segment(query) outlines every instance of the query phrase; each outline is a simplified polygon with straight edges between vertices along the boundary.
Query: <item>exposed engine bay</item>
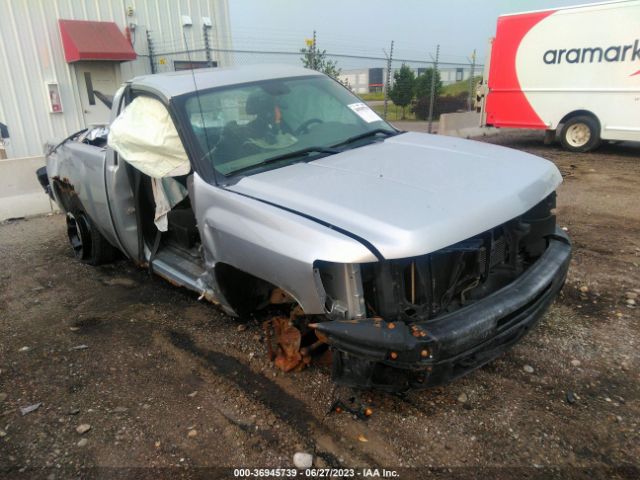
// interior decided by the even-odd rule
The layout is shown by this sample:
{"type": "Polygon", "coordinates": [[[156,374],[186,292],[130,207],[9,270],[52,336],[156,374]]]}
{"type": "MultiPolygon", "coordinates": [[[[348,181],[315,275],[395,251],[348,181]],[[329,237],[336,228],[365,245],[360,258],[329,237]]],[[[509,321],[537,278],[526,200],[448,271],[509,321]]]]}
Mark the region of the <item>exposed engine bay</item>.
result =
{"type": "MultiPolygon", "coordinates": [[[[286,322],[286,336],[290,337],[292,324],[303,333],[295,335],[296,345],[306,353],[310,344],[313,350],[324,352],[317,344],[325,342],[340,346],[333,353],[333,375],[336,382],[358,387],[374,387],[392,390],[401,390],[429,384],[422,373],[432,371],[432,364],[408,372],[375,361],[379,332],[404,332],[393,341],[402,343],[404,333],[428,343],[435,343],[428,332],[430,323],[474,304],[505,288],[521,276],[541,257],[556,234],[554,209],[556,198],[554,192],[523,215],[471,238],[435,252],[417,257],[357,265],[344,265],[318,262],[316,268],[326,294],[325,301],[329,322],[309,324],[309,318],[292,314],[290,322],[286,322]]],[[[285,350],[291,351],[291,345],[284,339],[280,357],[272,353],[277,365],[286,365],[286,371],[301,367],[311,362],[307,355],[287,354],[285,350]]],[[[426,360],[433,358],[437,345],[423,347],[419,354],[426,360]]],[[[496,327],[507,326],[516,316],[511,315],[498,320],[496,327]]],[[[276,317],[277,333],[284,330],[282,317],[276,317]]],[[[397,360],[399,354],[392,351],[390,359],[397,360]]],[[[399,352],[403,345],[395,345],[399,352]]]]}

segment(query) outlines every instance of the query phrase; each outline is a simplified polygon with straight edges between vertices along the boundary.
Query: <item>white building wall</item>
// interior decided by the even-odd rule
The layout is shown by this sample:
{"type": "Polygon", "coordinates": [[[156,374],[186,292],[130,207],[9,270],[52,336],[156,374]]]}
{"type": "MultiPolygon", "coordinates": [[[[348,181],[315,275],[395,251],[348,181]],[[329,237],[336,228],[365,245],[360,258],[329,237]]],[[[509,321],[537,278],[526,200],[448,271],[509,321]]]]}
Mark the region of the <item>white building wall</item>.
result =
{"type": "Polygon", "coordinates": [[[369,91],[369,76],[368,69],[355,69],[353,70],[344,70],[339,77],[340,80],[348,84],[352,91],[357,94],[368,93],[369,91]]]}
{"type": "MultiPolygon", "coordinates": [[[[444,85],[448,85],[454,83],[458,81],[464,81],[469,80],[470,75],[471,71],[470,67],[463,66],[465,67],[441,67],[440,72],[441,80],[444,85]],[[457,79],[457,72],[458,68],[462,68],[462,79],[457,79]]],[[[482,73],[481,67],[475,69],[474,75],[481,75],[482,73]]]]}
{"type": "MultiPolygon", "coordinates": [[[[203,46],[201,17],[210,17],[213,24],[210,33],[212,49],[231,49],[231,41],[228,5],[226,0],[3,0],[0,9],[0,121],[9,127],[10,138],[5,147],[9,158],[40,155],[44,141],[51,139],[61,139],[85,126],[73,64],[66,63],[58,26],[58,19],[114,21],[122,32],[132,21],[138,25],[133,36],[135,52],[140,56],[136,61],[119,63],[120,82],[137,75],[151,73],[147,49],[146,30],[150,31],[157,52],[163,47],[171,51],[184,47],[183,30],[180,15],[191,15],[193,26],[185,30],[190,48],[203,46]],[[50,113],[46,82],[58,82],[63,113],[50,113]],[[126,9],[133,6],[134,14],[128,17],[126,9]]],[[[233,57],[213,52],[213,58],[220,65],[230,64],[233,57]]]]}

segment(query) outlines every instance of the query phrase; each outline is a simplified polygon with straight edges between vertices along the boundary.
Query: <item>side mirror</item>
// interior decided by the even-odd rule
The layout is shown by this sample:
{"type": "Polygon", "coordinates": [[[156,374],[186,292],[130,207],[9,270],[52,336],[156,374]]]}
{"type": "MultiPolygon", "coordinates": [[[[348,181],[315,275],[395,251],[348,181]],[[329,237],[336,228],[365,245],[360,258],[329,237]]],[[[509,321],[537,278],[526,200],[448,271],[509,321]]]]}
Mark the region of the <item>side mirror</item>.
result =
{"type": "Polygon", "coordinates": [[[9,138],[9,133],[8,129],[6,125],[2,123],[0,123],[0,138],[7,139],[5,138],[9,138]]]}

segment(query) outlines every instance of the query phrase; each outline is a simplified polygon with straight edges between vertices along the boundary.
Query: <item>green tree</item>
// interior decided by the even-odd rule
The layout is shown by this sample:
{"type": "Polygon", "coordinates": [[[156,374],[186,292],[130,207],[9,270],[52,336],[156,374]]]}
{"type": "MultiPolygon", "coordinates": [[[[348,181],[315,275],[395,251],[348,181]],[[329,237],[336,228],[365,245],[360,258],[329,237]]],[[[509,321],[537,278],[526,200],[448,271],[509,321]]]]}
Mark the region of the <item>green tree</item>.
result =
{"type": "Polygon", "coordinates": [[[327,58],[326,50],[319,50],[317,46],[307,45],[307,47],[301,49],[300,53],[304,56],[300,57],[304,67],[321,72],[337,80],[344,85],[349,88],[348,82],[341,80],[340,77],[342,70],[338,66],[338,62],[327,58]]]}
{"type": "MultiPolygon", "coordinates": [[[[434,70],[433,68],[428,68],[415,79],[415,95],[418,100],[425,98],[429,99],[431,92],[431,86],[434,70]]],[[[443,87],[439,71],[435,70],[435,80],[436,78],[435,89],[435,98],[440,96],[443,87]]]]}
{"type": "Polygon", "coordinates": [[[414,94],[415,75],[409,66],[402,64],[401,68],[394,73],[394,83],[389,92],[389,97],[395,105],[402,107],[402,119],[405,119],[405,109],[412,101],[414,94]]]}

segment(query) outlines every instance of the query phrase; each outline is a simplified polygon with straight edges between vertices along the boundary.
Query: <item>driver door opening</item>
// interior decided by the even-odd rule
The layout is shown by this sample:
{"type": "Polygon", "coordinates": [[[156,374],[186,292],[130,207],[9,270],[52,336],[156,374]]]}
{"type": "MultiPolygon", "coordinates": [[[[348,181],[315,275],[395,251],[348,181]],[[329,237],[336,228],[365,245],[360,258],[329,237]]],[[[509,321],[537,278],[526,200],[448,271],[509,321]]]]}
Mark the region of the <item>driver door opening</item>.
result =
{"type": "Polygon", "coordinates": [[[139,241],[140,262],[148,263],[159,275],[198,291],[197,280],[204,272],[204,263],[197,223],[190,196],[192,176],[191,164],[167,108],[157,99],[147,96],[139,95],[132,100],[112,124],[109,137],[109,144],[126,163],[135,204],[139,241]]]}

